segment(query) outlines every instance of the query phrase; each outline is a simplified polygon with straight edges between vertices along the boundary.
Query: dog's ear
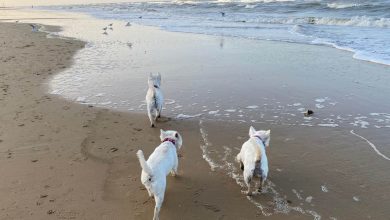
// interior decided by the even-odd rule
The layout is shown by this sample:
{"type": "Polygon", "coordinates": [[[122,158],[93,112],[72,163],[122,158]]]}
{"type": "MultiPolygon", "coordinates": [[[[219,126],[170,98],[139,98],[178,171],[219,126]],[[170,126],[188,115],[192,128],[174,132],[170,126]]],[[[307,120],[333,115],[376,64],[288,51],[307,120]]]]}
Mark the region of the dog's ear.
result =
{"type": "Polygon", "coordinates": [[[256,131],[251,125],[249,131],[249,136],[251,137],[255,135],[256,131]]]}

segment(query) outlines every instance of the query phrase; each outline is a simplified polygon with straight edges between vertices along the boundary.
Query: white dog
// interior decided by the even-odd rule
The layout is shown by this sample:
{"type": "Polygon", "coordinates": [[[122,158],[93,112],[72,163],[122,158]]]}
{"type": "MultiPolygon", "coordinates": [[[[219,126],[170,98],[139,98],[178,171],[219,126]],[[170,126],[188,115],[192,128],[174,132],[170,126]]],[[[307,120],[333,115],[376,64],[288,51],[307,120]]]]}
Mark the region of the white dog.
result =
{"type": "Polygon", "coordinates": [[[164,195],[166,186],[166,176],[171,172],[174,177],[177,173],[178,163],[178,157],[177,152],[181,147],[182,143],[182,139],[179,133],[175,131],[166,131],[160,130],[161,133],[160,138],[162,142],[154,151],[146,161],[142,150],[138,150],[137,154],[142,170],[141,177],[141,181],[147,190],[150,197],[154,196],[155,203],[155,207],[153,220],[159,220],[159,213],[164,199],[164,195]]]}
{"type": "Polygon", "coordinates": [[[260,192],[266,179],[268,175],[269,168],[268,167],[268,161],[265,148],[269,147],[270,139],[270,130],[261,130],[257,131],[251,126],[249,130],[249,140],[245,142],[242,146],[240,153],[237,155],[236,159],[240,164],[241,169],[243,170],[243,174],[244,180],[248,188],[247,195],[251,195],[251,182],[253,177],[256,176],[260,177],[260,183],[259,190],[260,192]]]}
{"type": "Polygon", "coordinates": [[[161,76],[159,72],[156,77],[151,74],[149,75],[148,82],[148,88],[149,86],[146,96],[146,100],[148,116],[152,127],[156,126],[155,125],[156,120],[161,116],[162,107],[164,102],[163,96],[160,86],[161,88],[161,76]]]}

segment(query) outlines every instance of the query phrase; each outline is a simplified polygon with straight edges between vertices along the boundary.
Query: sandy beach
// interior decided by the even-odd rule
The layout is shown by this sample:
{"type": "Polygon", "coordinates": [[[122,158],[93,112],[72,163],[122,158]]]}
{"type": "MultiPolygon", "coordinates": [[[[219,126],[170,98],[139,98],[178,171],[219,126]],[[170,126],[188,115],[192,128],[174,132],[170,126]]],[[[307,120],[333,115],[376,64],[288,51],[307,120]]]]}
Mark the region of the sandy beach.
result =
{"type": "Polygon", "coordinates": [[[23,11],[16,13],[9,11],[0,19],[7,19],[7,23],[0,23],[0,67],[1,71],[0,118],[0,197],[1,219],[152,219],[154,202],[150,199],[140,181],[140,168],[135,152],[142,148],[147,157],[159,143],[159,129],[177,129],[183,137],[183,151],[179,163],[179,177],[169,177],[166,195],[160,218],[166,219],[387,219],[389,215],[390,193],[389,155],[388,116],[389,67],[353,59],[349,53],[326,47],[269,42],[257,42],[249,40],[169,32],[154,28],[134,25],[129,29],[124,26],[125,22],[104,20],[57,13],[58,18],[49,13],[23,11]],[[270,175],[264,194],[247,197],[241,193],[243,181],[234,158],[247,136],[250,124],[259,129],[271,129],[271,145],[268,152],[270,163],[270,175]],[[162,119],[155,128],[150,129],[143,102],[146,84],[146,73],[151,72],[163,72],[163,85],[167,99],[162,119]],[[108,22],[114,22],[115,31],[106,36],[102,35],[101,27],[108,22]],[[31,27],[24,22],[43,23],[42,32],[31,32],[31,27]],[[301,108],[314,108],[314,117],[303,117],[301,108]],[[375,73],[375,77],[366,77],[366,73],[375,73]],[[301,56],[294,56],[298,47],[301,56]],[[38,13],[44,19],[35,19],[38,13]],[[260,94],[249,98],[247,94],[260,94]]]}

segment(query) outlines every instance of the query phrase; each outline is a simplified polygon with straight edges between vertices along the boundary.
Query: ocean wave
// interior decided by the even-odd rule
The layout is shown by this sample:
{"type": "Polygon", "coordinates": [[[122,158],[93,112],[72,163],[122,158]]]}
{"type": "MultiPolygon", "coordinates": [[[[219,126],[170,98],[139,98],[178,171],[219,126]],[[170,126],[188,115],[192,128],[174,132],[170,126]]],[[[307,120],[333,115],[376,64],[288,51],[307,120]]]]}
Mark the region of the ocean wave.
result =
{"type": "Polygon", "coordinates": [[[379,18],[364,16],[353,16],[355,17],[346,18],[324,17],[297,17],[293,18],[285,17],[261,17],[249,19],[248,18],[247,23],[253,23],[274,24],[303,24],[322,25],[345,26],[369,27],[388,28],[390,27],[390,18],[379,18]]]}
{"type": "Polygon", "coordinates": [[[327,7],[329,8],[336,9],[342,9],[347,8],[358,7],[362,5],[363,4],[349,3],[341,3],[336,2],[332,3],[327,3],[327,7]]]}
{"type": "Polygon", "coordinates": [[[314,24],[327,25],[350,26],[368,27],[372,27],[389,28],[390,26],[390,18],[377,18],[365,16],[353,16],[355,17],[347,18],[331,18],[327,17],[319,18],[313,18],[313,22],[314,24]]]}

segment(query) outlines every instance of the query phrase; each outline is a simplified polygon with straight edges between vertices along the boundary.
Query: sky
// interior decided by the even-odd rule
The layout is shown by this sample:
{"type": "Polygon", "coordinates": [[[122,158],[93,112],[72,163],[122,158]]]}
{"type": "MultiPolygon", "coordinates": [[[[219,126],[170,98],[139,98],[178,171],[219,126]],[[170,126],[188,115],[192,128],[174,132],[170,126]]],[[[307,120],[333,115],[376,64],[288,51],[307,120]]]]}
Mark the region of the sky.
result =
{"type": "Polygon", "coordinates": [[[56,5],[73,4],[77,4],[98,3],[119,2],[130,2],[135,1],[133,2],[147,1],[145,0],[0,0],[0,7],[5,7],[24,6],[28,6],[35,5],[33,6],[50,5],[56,5]]]}

